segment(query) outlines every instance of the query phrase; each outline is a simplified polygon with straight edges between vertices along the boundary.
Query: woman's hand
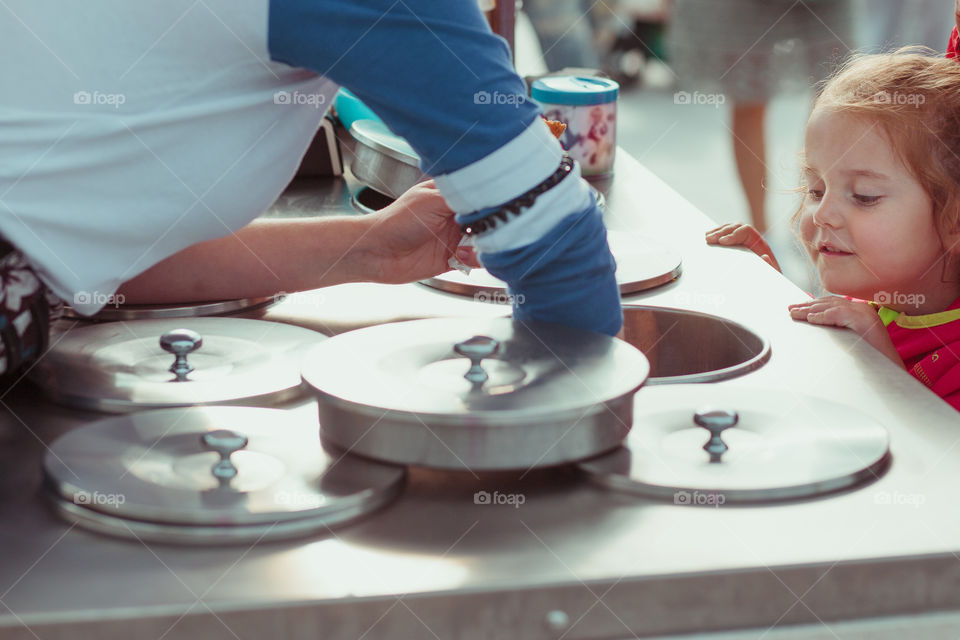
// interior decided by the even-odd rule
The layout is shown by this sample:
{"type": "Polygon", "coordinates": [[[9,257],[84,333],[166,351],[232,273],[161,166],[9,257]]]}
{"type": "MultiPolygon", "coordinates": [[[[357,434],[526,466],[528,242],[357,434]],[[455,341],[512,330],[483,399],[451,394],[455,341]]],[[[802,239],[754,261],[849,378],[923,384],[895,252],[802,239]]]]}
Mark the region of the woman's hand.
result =
{"type": "Polygon", "coordinates": [[[393,203],[379,212],[366,217],[369,227],[361,241],[362,259],[372,261],[367,266],[370,280],[385,283],[404,283],[431,277],[450,270],[448,259],[455,254],[460,261],[475,267],[480,267],[474,249],[467,247],[457,247],[463,234],[433,180],[415,185],[393,203]]]}
{"type": "Polygon", "coordinates": [[[751,250],[779,272],[782,272],[780,267],[771,249],[760,233],[749,224],[733,223],[721,226],[706,233],[706,243],[727,246],[743,246],[751,250]]]}
{"type": "Polygon", "coordinates": [[[827,296],[787,307],[793,320],[805,321],[813,324],[848,328],[858,334],[861,338],[900,366],[904,366],[902,361],[893,344],[891,339],[876,310],[868,303],[852,301],[839,296],[827,296]]]}

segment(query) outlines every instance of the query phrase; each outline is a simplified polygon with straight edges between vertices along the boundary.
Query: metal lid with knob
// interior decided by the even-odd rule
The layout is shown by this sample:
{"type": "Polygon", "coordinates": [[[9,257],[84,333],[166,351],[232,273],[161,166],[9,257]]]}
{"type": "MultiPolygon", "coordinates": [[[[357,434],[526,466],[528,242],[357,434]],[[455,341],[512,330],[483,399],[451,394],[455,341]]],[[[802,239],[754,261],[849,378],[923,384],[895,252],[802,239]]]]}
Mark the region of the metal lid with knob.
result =
{"type": "Polygon", "coordinates": [[[454,345],[454,351],[459,355],[469,358],[471,362],[470,368],[463,377],[472,383],[479,385],[489,380],[489,375],[483,368],[481,363],[484,358],[488,358],[496,354],[499,349],[499,342],[487,336],[475,336],[467,340],[454,345]]]}
{"type": "Polygon", "coordinates": [[[504,318],[486,319],[431,319],[375,326],[339,335],[312,349],[305,359],[302,376],[318,398],[322,439],[354,453],[392,462],[456,469],[508,469],[557,464],[594,455],[619,445],[630,428],[634,394],[648,377],[649,365],[644,355],[634,347],[604,335],[560,325],[540,323],[525,324],[504,318]]]}
{"type": "Polygon", "coordinates": [[[160,345],[162,349],[175,355],[175,360],[168,370],[175,374],[177,382],[186,381],[187,375],[195,369],[187,361],[187,355],[202,346],[203,341],[201,336],[195,332],[188,329],[175,329],[160,336],[160,345]]]}
{"type": "Polygon", "coordinates": [[[299,373],[301,360],[306,349],[326,339],[322,334],[300,327],[258,320],[234,318],[196,318],[192,319],[166,319],[94,324],[71,329],[63,334],[30,372],[30,378],[58,402],[82,408],[110,412],[125,412],[143,409],[212,404],[238,404],[267,405],[285,402],[302,394],[303,389],[299,373]]]}
{"type": "Polygon", "coordinates": [[[250,315],[259,315],[267,308],[281,301],[283,296],[267,296],[257,298],[185,303],[136,305],[132,304],[108,305],[92,316],[83,316],[69,306],[64,306],[64,317],[75,320],[101,322],[202,317],[213,316],[250,315]]]}
{"type": "Polygon", "coordinates": [[[721,463],[722,456],[729,448],[722,438],[722,434],[725,429],[735,426],[739,420],[739,416],[736,411],[710,408],[706,408],[696,412],[693,417],[695,423],[709,431],[711,436],[708,442],[701,447],[710,455],[710,463],[721,463]]]}
{"type": "Polygon", "coordinates": [[[220,456],[220,460],[214,464],[211,470],[214,477],[220,482],[221,486],[228,486],[230,481],[237,475],[238,471],[230,458],[232,454],[246,447],[249,442],[248,436],[226,429],[219,429],[203,434],[200,439],[202,444],[207,448],[217,452],[220,456]]]}
{"type": "MultiPolygon", "coordinates": [[[[641,234],[611,229],[608,233],[608,243],[617,264],[616,277],[621,295],[631,294],[661,286],[678,278],[682,270],[682,260],[679,253],[653,239],[641,234]]],[[[490,274],[486,269],[478,268],[466,273],[454,270],[420,281],[424,285],[451,293],[472,297],[477,301],[509,304],[511,299],[507,291],[506,283],[490,274]]]]}
{"type": "Polygon", "coordinates": [[[771,501],[812,496],[836,491],[878,478],[890,463],[889,438],[885,428],[864,413],[846,405],[797,393],[723,385],[677,385],[653,387],[644,391],[642,406],[636,408],[635,427],[620,449],[579,464],[594,482],[611,488],[685,504],[694,504],[698,494],[706,499],[704,504],[771,501]]]}
{"type": "Polygon", "coordinates": [[[283,538],[323,530],[378,508],[397,495],[405,477],[404,469],[348,456],[330,455],[319,443],[314,408],[307,406],[284,410],[231,407],[169,409],[110,417],[69,432],[51,444],[44,460],[44,471],[57,508],[68,519],[93,529],[117,535],[170,542],[199,543],[283,538]]]}

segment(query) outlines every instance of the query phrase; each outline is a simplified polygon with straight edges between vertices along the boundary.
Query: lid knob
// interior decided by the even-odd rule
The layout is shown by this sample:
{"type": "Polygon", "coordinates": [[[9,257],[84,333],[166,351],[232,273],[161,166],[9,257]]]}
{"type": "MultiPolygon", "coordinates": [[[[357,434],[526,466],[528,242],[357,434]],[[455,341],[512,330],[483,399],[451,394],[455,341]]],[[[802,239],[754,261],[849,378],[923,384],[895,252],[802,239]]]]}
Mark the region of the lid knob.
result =
{"type": "Polygon", "coordinates": [[[710,454],[710,463],[721,463],[721,457],[729,448],[720,436],[725,429],[735,426],[738,422],[739,416],[736,411],[712,408],[705,408],[695,412],[694,421],[697,425],[710,431],[712,437],[702,448],[710,454]]]}
{"type": "Polygon", "coordinates": [[[187,361],[187,355],[201,347],[203,343],[202,337],[192,330],[180,328],[164,333],[160,338],[160,346],[166,351],[175,355],[175,361],[168,370],[176,375],[176,381],[187,381],[187,375],[195,369],[187,361]]]}
{"type": "Polygon", "coordinates": [[[221,458],[211,469],[212,473],[223,486],[237,475],[238,471],[235,465],[231,462],[230,457],[233,453],[246,447],[248,443],[248,438],[242,434],[229,430],[221,429],[205,433],[201,437],[201,442],[205,447],[218,453],[221,458]]]}
{"type": "Polygon", "coordinates": [[[481,366],[482,359],[490,357],[498,352],[500,346],[498,341],[488,336],[475,336],[467,340],[454,344],[454,351],[459,355],[469,358],[472,366],[464,376],[467,380],[476,385],[484,383],[489,377],[486,371],[481,366]]]}

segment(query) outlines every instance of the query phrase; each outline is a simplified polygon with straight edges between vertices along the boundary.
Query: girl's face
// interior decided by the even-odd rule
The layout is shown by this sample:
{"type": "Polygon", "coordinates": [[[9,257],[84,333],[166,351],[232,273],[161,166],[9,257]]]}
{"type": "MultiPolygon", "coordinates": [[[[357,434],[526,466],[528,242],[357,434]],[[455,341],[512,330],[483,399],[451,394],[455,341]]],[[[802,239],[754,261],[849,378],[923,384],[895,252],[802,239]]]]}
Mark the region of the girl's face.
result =
{"type": "Polygon", "coordinates": [[[828,292],[879,302],[883,305],[912,314],[930,313],[944,309],[960,295],[960,285],[951,277],[944,278],[944,248],[934,224],[932,203],[926,192],[899,159],[879,124],[869,119],[817,108],[809,119],[805,140],[805,193],[800,220],[800,234],[828,292]]]}

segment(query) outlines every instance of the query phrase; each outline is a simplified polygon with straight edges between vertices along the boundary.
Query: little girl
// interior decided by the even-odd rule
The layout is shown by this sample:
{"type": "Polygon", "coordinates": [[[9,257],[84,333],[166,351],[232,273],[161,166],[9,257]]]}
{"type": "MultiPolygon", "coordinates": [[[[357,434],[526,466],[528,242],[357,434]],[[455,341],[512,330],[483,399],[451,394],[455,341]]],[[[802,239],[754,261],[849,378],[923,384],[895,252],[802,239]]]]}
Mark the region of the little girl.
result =
{"type": "MultiPolygon", "coordinates": [[[[855,57],[827,82],[817,99],[806,127],[803,174],[804,198],[794,220],[799,237],[815,265],[824,289],[834,294],[788,307],[794,320],[849,328],[960,411],[960,63],[943,58],[903,52],[855,57]]],[[[747,246],[775,267],[776,261],[760,234],[750,226],[733,224],[707,232],[708,244],[747,246]]]]}

